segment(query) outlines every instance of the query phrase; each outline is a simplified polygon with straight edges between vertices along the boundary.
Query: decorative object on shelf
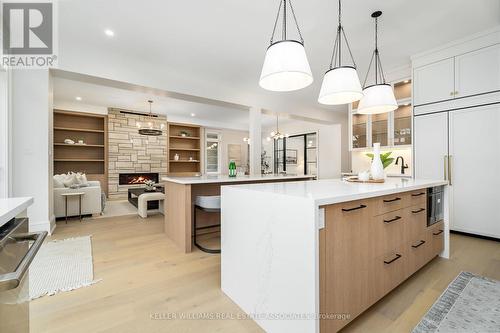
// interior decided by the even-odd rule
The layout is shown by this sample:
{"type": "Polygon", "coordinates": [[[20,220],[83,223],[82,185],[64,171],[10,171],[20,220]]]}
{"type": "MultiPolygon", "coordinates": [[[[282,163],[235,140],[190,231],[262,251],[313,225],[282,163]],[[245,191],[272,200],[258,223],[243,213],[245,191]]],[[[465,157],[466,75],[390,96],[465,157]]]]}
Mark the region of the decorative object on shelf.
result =
{"type": "Polygon", "coordinates": [[[194,161],[193,157],[191,155],[189,158],[189,161],[194,161]]]}
{"type": "Polygon", "coordinates": [[[380,143],[374,143],[373,146],[373,157],[370,170],[371,176],[372,179],[376,180],[383,179],[385,178],[384,169],[381,158],[380,153],[380,143]]]}
{"type": "Polygon", "coordinates": [[[189,137],[189,133],[185,131],[181,131],[180,134],[181,137],[189,137]]]}
{"type": "MultiPolygon", "coordinates": [[[[389,156],[393,153],[391,152],[385,152],[387,153],[380,154],[380,158],[384,169],[385,169],[394,162],[395,159],[389,156]]],[[[371,153],[367,153],[366,156],[370,158],[373,162],[374,154],[371,153]]]]}
{"type": "Polygon", "coordinates": [[[177,161],[179,160],[180,156],[176,153],[174,156],[174,160],[177,161]]]}
{"type": "Polygon", "coordinates": [[[85,145],[84,140],[83,139],[79,139],[78,142],[79,145],[85,145]]]}
{"type": "Polygon", "coordinates": [[[347,104],[360,100],[363,96],[361,85],[356,69],[356,65],[341,21],[341,0],[339,0],[338,23],[337,32],[330,63],[329,70],[325,73],[318,100],[319,103],[329,105],[347,104]],[[342,65],[342,36],[345,42],[353,65],[342,65]]]}
{"type": "Polygon", "coordinates": [[[64,143],[67,144],[74,144],[76,143],[72,140],[68,138],[64,140],[64,143]]]}
{"type": "Polygon", "coordinates": [[[162,123],[159,128],[155,128],[154,125],[154,121],[153,121],[156,116],[152,114],[152,105],[153,101],[152,100],[148,100],[149,106],[149,113],[147,116],[149,119],[149,123],[148,121],[147,127],[143,127],[141,123],[137,121],[137,125],[139,134],[149,136],[159,136],[163,134],[163,130],[165,125],[162,123]]]}
{"type": "Polygon", "coordinates": [[[292,91],[301,89],[307,87],[313,82],[313,78],[304,47],[304,43],[291,1],[292,0],[280,0],[280,4],[274,25],[270,41],[270,45],[267,49],[259,83],[262,88],[272,91],[292,91]],[[297,29],[299,40],[288,39],[287,30],[287,2],[292,14],[295,25],[297,29]],[[275,42],[274,38],[281,11],[282,13],[282,33],[281,40],[275,42]]]}
{"type": "Polygon", "coordinates": [[[145,186],[145,191],[156,191],[156,189],[154,185],[155,185],[154,181],[150,180],[148,180],[144,182],[145,186]]]}
{"type": "Polygon", "coordinates": [[[234,160],[231,160],[229,164],[229,177],[236,177],[237,173],[237,169],[236,164],[234,160]]]}
{"type": "Polygon", "coordinates": [[[385,78],[379,54],[378,45],[378,18],[382,15],[382,11],[376,11],[370,16],[375,19],[375,49],[372,55],[371,59],[363,85],[363,96],[359,103],[357,111],[360,114],[374,114],[390,112],[398,108],[394,93],[393,87],[389,84],[387,84],[385,78]],[[366,86],[366,83],[373,63],[374,63],[375,81],[373,85],[366,86]]]}
{"type": "Polygon", "coordinates": [[[279,131],[279,116],[277,113],[276,118],[276,131],[272,131],[270,134],[270,137],[267,138],[268,141],[270,141],[270,139],[279,140],[277,139],[282,139],[289,136],[289,134],[284,134],[279,131]]]}

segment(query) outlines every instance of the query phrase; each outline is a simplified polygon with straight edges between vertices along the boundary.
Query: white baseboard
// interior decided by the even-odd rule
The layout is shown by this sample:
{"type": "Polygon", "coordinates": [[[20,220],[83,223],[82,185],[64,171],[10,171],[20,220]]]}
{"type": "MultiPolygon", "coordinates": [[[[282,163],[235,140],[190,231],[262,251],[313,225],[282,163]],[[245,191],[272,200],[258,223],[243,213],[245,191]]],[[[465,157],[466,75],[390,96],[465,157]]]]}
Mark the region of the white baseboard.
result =
{"type": "Polygon", "coordinates": [[[51,235],[55,228],[55,219],[51,220],[41,221],[36,221],[30,220],[29,223],[29,231],[32,232],[47,231],[51,235]]]}

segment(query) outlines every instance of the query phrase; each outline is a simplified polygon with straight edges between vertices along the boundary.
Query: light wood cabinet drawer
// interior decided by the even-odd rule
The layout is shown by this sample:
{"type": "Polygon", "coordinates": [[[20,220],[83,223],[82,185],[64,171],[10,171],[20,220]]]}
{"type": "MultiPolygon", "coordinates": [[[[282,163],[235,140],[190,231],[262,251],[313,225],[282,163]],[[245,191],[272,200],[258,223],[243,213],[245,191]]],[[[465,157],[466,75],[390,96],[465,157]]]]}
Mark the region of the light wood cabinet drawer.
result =
{"type": "Polygon", "coordinates": [[[419,190],[408,192],[406,196],[406,201],[407,201],[405,206],[423,205],[425,207],[427,203],[427,189],[424,188],[419,190]]]}
{"type": "Polygon", "coordinates": [[[408,258],[406,270],[406,277],[410,276],[426,264],[430,260],[429,255],[432,250],[432,244],[430,241],[430,237],[428,232],[423,231],[421,234],[415,237],[407,243],[408,258]]]}
{"type": "Polygon", "coordinates": [[[408,252],[403,243],[392,250],[374,258],[372,264],[372,269],[371,269],[373,276],[371,284],[376,298],[375,301],[379,299],[389,292],[402,282],[406,277],[406,268],[408,264],[408,252]]]}
{"type": "Polygon", "coordinates": [[[421,237],[420,235],[426,232],[427,226],[427,213],[426,204],[420,205],[414,205],[405,209],[406,222],[405,234],[407,241],[411,242],[416,238],[421,237]]]}
{"type": "Polygon", "coordinates": [[[388,252],[397,246],[404,240],[406,219],[405,214],[403,210],[396,210],[396,211],[373,217],[370,224],[369,237],[371,252],[371,256],[378,256],[388,252]]]}
{"type": "Polygon", "coordinates": [[[397,193],[399,194],[390,195],[373,199],[374,201],[374,215],[378,215],[398,210],[403,208],[406,194],[404,193],[397,193]]]}
{"type": "Polygon", "coordinates": [[[430,238],[431,246],[431,255],[430,259],[438,255],[443,251],[444,247],[444,224],[442,221],[433,225],[428,228],[428,234],[430,238]]]}

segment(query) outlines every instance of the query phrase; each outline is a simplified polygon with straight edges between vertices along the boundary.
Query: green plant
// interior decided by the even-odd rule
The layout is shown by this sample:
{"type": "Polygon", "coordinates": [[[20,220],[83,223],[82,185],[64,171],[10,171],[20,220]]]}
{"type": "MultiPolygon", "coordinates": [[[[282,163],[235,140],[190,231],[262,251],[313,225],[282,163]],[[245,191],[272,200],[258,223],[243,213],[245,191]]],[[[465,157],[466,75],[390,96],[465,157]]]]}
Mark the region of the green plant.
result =
{"type": "MultiPolygon", "coordinates": [[[[385,169],[394,162],[394,158],[390,157],[389,156],[393,153],[391,152],[386,152],[388,153],[380,154],[380,156],[383,166],[384,170],[385,169]]],[[[374,154],[370,153],[366,153],[366,156],[370,158],[373,162],[374,154]]]]}

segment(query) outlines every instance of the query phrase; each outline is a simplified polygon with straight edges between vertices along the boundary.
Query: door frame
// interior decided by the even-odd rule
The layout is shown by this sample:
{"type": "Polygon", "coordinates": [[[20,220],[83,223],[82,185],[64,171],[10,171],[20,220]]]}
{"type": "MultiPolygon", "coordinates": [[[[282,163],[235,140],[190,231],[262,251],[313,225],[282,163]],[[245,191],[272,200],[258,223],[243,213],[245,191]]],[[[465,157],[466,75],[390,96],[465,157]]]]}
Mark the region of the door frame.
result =
{"type": "Polygon", "coordinates": [[[10,167],[11,159],[9,158],[11,150],[10,127],[11,122],[10,111],[11,110],[10,105],[10,71],[0,66],[0,198],[6,198],[10,196],[11,182],[10,176],[11,165],[10,167]]]}

